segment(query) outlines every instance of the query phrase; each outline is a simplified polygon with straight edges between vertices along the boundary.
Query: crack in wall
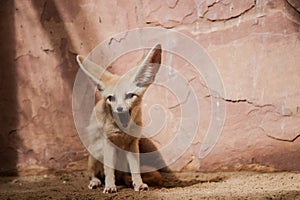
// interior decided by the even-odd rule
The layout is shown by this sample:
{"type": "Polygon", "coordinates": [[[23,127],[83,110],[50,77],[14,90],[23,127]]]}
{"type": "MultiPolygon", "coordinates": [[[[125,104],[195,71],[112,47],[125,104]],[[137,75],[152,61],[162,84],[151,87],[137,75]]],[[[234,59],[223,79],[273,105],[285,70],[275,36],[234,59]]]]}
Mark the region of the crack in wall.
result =
{"type": "Polygon", "coordinates": [[[211,3],[212,4],[207,5],[207,8],[202,15],[203,18],[207,13],[208,13],[210,8],[211,8],[220,2],[221,3],[224,5],[224,4],[227,5],[221,1],[222,2],[219,1],[215,1],[211,3]]]}
{"type": "Polygon", "coordinates": [[[277,137],[267,134],[266,134],[269,138],[280,141],[287,142],[291,142],[291,143],[296,141],[300,136],[300,134],[296,135],[294,138],[290,139],[285,139],[277,137]]]}
{"type": "Polygon", "coordinates": [[[219,3],[223,4],[224,5],[229,5],[229,3],[227,4],[221,1],[216,1],[214,2],[210,5],[208,5],[207,10],[204,12],[203,17],[204,18],[208,20],[208,21],[215,22],[222,21],[220,22],[227,21],[238,18],[244,15],[254,8],[256,7],[256,1],[254,0],[252,5],[251,6],[240,13],[237,14],[226,18],[218,19],[211,19],[207,17],[206,16],[210,9],[211,8],[215,5],[219,3]]]}
{"type": "Polygon", "coordinates": [[[168,107],[168,109],[171,109],[169,110],[179,107],[181,105],[186,103],[191,94],[191,91],[189,90],[184,100],[172,106],[168,107]]]}
{"type": "Polygon", "coordinates": [[[266,107],[274,107],[274,108],[276,107],[272,104],[265,104],[261,105],[253,102],[246,99],[237,99],[235,100],[223,98],[222,97],[220,98],[219,96],[219,99],[221,99],[227,102],[234,103],[239,103],[243,102],[251,105],[255,107],[263,108],[266,107]]]}
{"type": "MultiPolygon", "coordinates": [[[[218,97],[210,95],[208,95],[204,97],[206,97],[219,99],[226,102],[235,104],[240,103],[246,103],[258,109],[251,109],[247,114],[247,116],[253,112],[257,112],[264,108],[269,107],[272,109],[270,110],[263,111],[266,113],[264,114],[271,113],[272,113],[279,116],[279,118],[293,117],[295,113],[291,112],[287,113],[282,113],[278,111],[276,111],[276,106],[272,104],[263,104],[263,105],[255,103],[255,102],[247,100],[248,99],[227,99],[222,97],[218,97]]],[[[283,137],[288,135],[280,136],[275,136],[268,133],[265,130],[262,126],[263,125],[259,125],[255,128],[258,128],[263,131],[266,135],[266,136],[275,140],[281,141],[284,142],[295,142],[300,136],[300,134],[297,134],[291,138],[285,138],[283,137]]]]}
{"type": "Polygon", "coordinates": [[[300,10],[297,9],[300,9],[300,2],[299,4],[299,8],[297,7],[297,3],[294,3],[294,4],[289,1],[291,0],[286,0],[287,4],[293,8],[295,12],[298,12],[296,13],[300,14],[300,10]]]}
{"type": "MultiPolygon", "coordinates": [[[[181,24],[190,24],[194,23],[197,19],[195,18],[192,23],[183,23],[186,19],[194,14],[194,10],[190,11],[192,12],[189,12],[183,16],[180,20],[169,19],[168,18],[166,22],[161,22],[158,20],[143,20],[143,23],[153,26],[157,26],[162,27],[167,29],[171,29],[176,27],[177,26],[181,24]]],[[[160,5],[153,9],[147,14],[146,18],[150,16],[154,13],[165,7],[163,7],[160,3],[160,5]]],[[[174,10],[178,5],[180,1],[181,0],[175,0],[177,1],[173,4],[175,5],[168,5],[167,8],[174,10]]]]}
{"type": "MultiPolygon", "coordinates": [[[[196,22],[190,23],[181,24],[177,26],[176,25],[176,30],[181,31],[189,31],[192,35],[196,36],[200,34],[210,34],[212,33],[225,31],[233,28],[237,26],[238,23],[245,23],[250,22],[256,19],[256,22],[253,23],[253,25],[257,25],[259,24],[258,19],[263,18],[267,16],[271,17],[275,14],[279,13],[283,15],[288,20],[292,23],[294,23],[298,25],[300,24],[296,19],[282,10],[280,9],[274,9],[265,13],[257,13],[254,15],[247,15],[245,14],[242,19],[241,19],[237,17],[233,19],[230,20],[210,21],[205,18],[198,19],[196,22]],[[192,29],[194,31],[191,31],[191,26],[197,26],[197,22],[199,24],[205,24],[209,23],[209,27],[214,27],[209,29],[205,28],[192,29]]],[[[299,35],[299,32],[291,33],[285,33],[261,32],[250,32],[244,37],[234,40],[230,41],[233,42],[244,38],[248,38],[249,36],[264,35],[281,36],[286,37],[290,36],[299,35]]]]}
{"type": "Polygon", "coordinates": [[[114,37],[111,38],[108,44],[110,46],[112,43],[114,41],[118,43],[120,43],[124,40],[125,40],[128,34],[128,31],[124,33],[126,34],[122,37],[121,37],[118,39],[114,37]]]}
{"type": "Polygon", "coordinates": [[[181,171],[181,172],[185,170],[183,169],[185,169],[195,160],[195,156],[193,155],[191,155],[191,158],[186,162],[184,166],[180,167],[182,168],[178,170],[181,171]]]}
{"type": "MultiPolygon", "coordinates": [[[[273,110],[268,112],[270,112],[275,113],[283,117],[289,117],[293,116],[293,114],[292,112],[288,113],[282,113],[275,110],[276,108],[276,106],[270,103],[268,104],[258,104],[252,101],[250,101],[246,99],[227,99],[223,97],[214,97],[213,95],[213,99],[214,98],[220,99],[226,102],[233,103],[246,103],[254,107],[258,108],[262,108],[269,107],[273,108],[273,110]]],[[[253,112],[257,110],[252,110],[247,113],[248,116],[251,112],[253,112]]],[[[205,97],[212,97],[212,95],[208,95],[205,97]]]]}
{"type": "Polygon", "coordinates": [[[175,5],[169,5],[167,6],[171,9],[175,9],[177,6],[179,2],[179,0],[176,0],[174,4],[175,5]]]}
{"type": "Polygon", "coordinates": [[[20,59],[24,57],[28,57],[27,56],[34,59],[39,59],[40,57],[39,56],[35,56],[30,53],[32,52],[28,52],[28,53],[20,55],[19,55],[13,59],[15,60],[13,61],[17,61],[16,62],[20,59]]]}
{"type": "MultiPolygon", "coordinates": [[[[229,3],[225,3],[221,1],[215,1],[207,7],[208,9],[204,11],[204,13],[199,17],[206,19],[207,21],[214,22],[222,22],[226,21],[233,20],[240,17],[244,15],[254,8],[256,7],[256,1],[254,0],[252,5],[250,7],[235,15],[230,17],[218,19],[211,19],[205,16],[209,11],[210,8],[219,3],[223,4],[224,5],[229,5],[229,3]]],[[[148,24],[154,26],[160,26],[169,29],[175,27],[179,25],[168,25],[161,23],[157,21],[144,21],[143,19],[143,23],[148,24]]],[[[184,24],[182,23],[187,17],[188,17],[192,16],[194,12],[191,12],[187,14],[179,21],[177,20],[170,20],[168,21],[178,23],[182,25],[184,24]]],[[[148,15],[149,16],[153,13],[159,11],[157,10],[161,9],[161,5],[151,11],[148,15]]],[[[179,0],[177,0],[173,6],[168,6],[168,8],[172,9],[176,8],[179,2],[179,0]]],[[[198,14],[197,16],[193,22],[189,23],[184,23],[185,24],[194,24],[199,16],[198,14]]],[[[141,10],[141,7],[139,6],[134,7],[136,8],[136,14],[138,10],[141,10]]],[[[137,19],[137,21],[140,21],[140,19],[137,19]]],[[[140,14],[137,15],[140,16],[140,14]]]]}
{"type": "Polygon", "coordinates": [[[195,12],[191,12],[187,14],[182,18],[182,21],[185,21],[185,19],[193,15],[194,13],[195,12]]]}
{"type": "MultiPolygon", "coordinates": [[[[172,106],[168,107],[168,109],[171,109],[169,110],[179,107],[181,105],[185,104],[188,100],[191,94],[191,90],[189,90],[186,96],[183,101],[180,102],[172,106]]],[[[197,78],[196,76],[191,78],[187,81],[186,87],[187,86],[191,83],[191,82],[197,78]]]]}
{"type": "Polygon", "coordinates": [[[41,47],[41,48],[46,54],[51,53],[52,53],[56,50],[55,49],[45,48],[41,47]]]}

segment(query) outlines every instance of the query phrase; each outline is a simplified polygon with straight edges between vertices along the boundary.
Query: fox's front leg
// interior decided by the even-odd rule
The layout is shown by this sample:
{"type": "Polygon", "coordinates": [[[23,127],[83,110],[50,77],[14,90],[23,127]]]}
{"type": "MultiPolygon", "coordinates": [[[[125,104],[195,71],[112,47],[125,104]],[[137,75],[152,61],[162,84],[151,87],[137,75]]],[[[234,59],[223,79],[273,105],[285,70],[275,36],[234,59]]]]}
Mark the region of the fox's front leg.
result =
{"type": "Polygon", "coordinates": [[[141,177],[140,172],[140,168],[139,153],[138,140],[137,140],[132,143],[130,148],[131,152],[128,152],[126,156],[128,161],[132,177],[133,186],[135,191],[148,190],[148,188],[147,184],[144,184],[141,177]]]}
{"type": "Polygon", "coordinates": [[[89,189],[94,189],[100,186],[101,186],[101,182],[97,175],[103,176],[103,164],[101,163],[95,158],[91,155],[89,155],[88,162],[88,174],[90,178],[90,182],[88,186],[89,189]]]}
{"type": "Polygon", "coordinates": [[[104,154],[104,165],[105,183],[105,187],[103,191],[103,193],[113,193],[117,192],[117,189],[115,183],[115,177],[114,170],[116,155],[115,149],[110,142],[111,141],[105,141],[104,144],[103,152],[104,154]]]}

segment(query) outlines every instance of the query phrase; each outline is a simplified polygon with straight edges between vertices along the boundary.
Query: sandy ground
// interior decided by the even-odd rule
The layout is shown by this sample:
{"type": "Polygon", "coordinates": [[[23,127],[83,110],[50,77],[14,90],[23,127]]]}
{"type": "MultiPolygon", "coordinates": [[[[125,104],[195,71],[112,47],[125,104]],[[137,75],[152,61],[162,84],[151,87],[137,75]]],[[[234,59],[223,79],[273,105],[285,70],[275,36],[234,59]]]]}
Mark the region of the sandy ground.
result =
{"type": "Polygon", "coordinates": [[[0,199],[93,199],[170,199],[293,199],[300,199],[300,173],[283,172],[269,173],[245,172],[200,173],[182,173],[168,174],[170,173],[163,174],[163,182],[161,187],[150,187],[149,191],[135,192],[130,188],[123,186],[118,186],[118,193],[114,194],[102,194],[103,186],[94,190],[87,189],[88,179],[85,172],[75,172],[66,174],[46,175],[19,177],[0,177],[0,199]]]}

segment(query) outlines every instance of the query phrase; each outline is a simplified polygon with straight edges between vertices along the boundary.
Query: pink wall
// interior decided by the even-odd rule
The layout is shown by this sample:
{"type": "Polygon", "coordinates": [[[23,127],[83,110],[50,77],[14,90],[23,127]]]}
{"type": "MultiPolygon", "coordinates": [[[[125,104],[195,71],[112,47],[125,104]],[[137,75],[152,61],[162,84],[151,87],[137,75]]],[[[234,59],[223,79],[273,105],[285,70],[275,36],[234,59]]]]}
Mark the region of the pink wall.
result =
{"type": "MultiPolygon", "coordinates": [[[[109,0],[105,1],[91,0],[72,0],[10,1],[6,0],[1,3],[0,11],[0,44],[2,65],[0,69],[0,170],[1,174],[34,173],[46,170],[62,170],[85,169],[87,153],[79,138],[75,128],[72,113],[72,88],[78,68],[74,58],[78,54],[86,55],[101,42],[120,32],[135,28],[152,27],[160,27],[178,31],[194,39],[204,48],[217,68],[222,79],[226,95],[220,99],[226,106],[226,119],[221,135],[215,147],[209,155],[202,159],[197,157],[209,123],[209,118],[201,118],[199,131],[188,151],[175,163],[170,167],[174,170],[196,170],[207,171],[237,169],[272,170],[300,170],[300,95],[299,91],[300,81],[300,6],[297,0],[268,0],[264,1],[252,0],[223,0],[219,1],[209,0],[198,1],[194,0],[128,0],[109,0]]],[[[196,89],[204,117],[210,115],[210,95],[201,84],[201,79],[195,79],[190,82],[196,89]]],[[[188,78],[192,78],[193,73],[180,67],[180,61],[173,60],[174,64],[188,78]]],[[[113,66],[113,70],[123,72],[125,68],[120,68],[120,61],[113,66]]],[[[172,129],[168,128],[166,135],[161,137],[161,142],[172,134],[172,129]]],[[[169,122],[169,127],[176,126],[176,120],[169,122]]],[[[160,94],[154,92],[154,97],[160,98],[160,94]]],[[[176,119],[176,113],[169,115],[176,119]]]]}

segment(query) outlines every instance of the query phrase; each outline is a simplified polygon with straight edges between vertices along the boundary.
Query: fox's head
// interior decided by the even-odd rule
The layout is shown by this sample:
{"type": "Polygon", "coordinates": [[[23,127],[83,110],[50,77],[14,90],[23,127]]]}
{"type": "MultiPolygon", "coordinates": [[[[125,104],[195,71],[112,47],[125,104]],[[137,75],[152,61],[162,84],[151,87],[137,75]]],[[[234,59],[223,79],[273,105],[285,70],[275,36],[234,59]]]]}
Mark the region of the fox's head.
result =
{"type": "Polygon", "coordinates": [[[143,95],[147,89],[153,82],[158,71],[161,63],[161,55],[162,51],[159,43],[152,48],[144,59],[140,66],[136,67],[128,72],[122,76],[116,75],[102,69],[97,65],[86,59],[80,55],[77,56],[77,61],[80,67],[88,77],[89,77],[96,83],[98,91],[99,90],[104,101],[105,106],[110,110],[112,115],[118,126],[122,126],[122,128],[126,128],[129,124],[131,118],[137,114],[134,112],[139,112],[139,108],[143,95]]]}

